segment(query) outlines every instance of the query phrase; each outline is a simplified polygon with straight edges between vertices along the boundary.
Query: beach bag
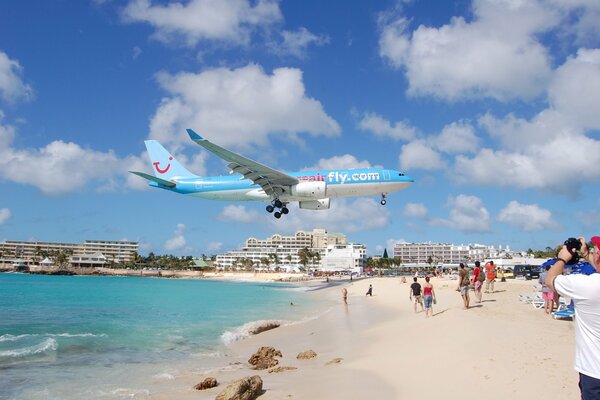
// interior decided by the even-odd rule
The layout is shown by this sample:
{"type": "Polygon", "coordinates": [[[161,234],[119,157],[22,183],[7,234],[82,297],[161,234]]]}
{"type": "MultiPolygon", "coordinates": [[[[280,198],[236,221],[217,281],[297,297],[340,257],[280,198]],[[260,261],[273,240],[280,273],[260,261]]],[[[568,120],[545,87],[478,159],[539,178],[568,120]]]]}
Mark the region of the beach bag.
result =
{"type": "Polygon", "coordinates": [[[478,281],[480,282],[484,282],[486,278],[485,277],[485,271],[482,269],[480,269],[478,277],[478,281]]]}

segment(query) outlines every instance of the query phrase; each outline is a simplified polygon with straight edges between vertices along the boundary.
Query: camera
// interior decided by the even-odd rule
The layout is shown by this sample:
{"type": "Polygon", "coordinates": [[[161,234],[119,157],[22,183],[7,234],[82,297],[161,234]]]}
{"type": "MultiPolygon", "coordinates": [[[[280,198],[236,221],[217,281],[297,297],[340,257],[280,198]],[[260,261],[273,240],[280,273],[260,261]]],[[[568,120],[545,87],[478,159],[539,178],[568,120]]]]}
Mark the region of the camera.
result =
{"type": "Polygon", "coordinates": [[[572,256],[572,259],[566,264],[569,265],[573,265],[575,264],[579,261],[580,257],[579,252],[581,249],[581,241],[575,238],[567,238],[569,239],[565,240],[564,244],[569,252],[572,256]]]}

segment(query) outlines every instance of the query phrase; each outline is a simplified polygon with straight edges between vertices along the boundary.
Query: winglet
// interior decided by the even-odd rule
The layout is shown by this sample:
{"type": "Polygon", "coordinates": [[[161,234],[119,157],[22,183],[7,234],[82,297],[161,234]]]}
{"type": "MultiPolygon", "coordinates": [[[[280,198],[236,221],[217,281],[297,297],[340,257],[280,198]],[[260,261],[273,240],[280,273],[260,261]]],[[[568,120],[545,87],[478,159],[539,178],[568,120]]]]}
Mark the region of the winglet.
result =
{"type": "Polygon", "coordinates": [[[199,140],[203,140],[204,138],[202,137],[193,130],[189,128],[186,130],[190,137],[193,141],[199,140]]]}

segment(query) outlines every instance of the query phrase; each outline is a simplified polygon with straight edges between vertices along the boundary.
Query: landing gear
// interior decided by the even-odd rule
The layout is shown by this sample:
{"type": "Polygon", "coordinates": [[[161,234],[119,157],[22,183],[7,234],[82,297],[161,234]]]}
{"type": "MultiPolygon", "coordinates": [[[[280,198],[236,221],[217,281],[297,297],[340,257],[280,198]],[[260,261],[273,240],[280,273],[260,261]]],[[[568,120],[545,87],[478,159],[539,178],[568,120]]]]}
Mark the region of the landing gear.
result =
{"type": "Polygon", "coordinates": [[[386,199],[386,194],[384,193],[381,194],[382,197],[380,203],[380,204],[384,206],[384,204],[385,206],[387,202],[386,199]]]}
{"type": "Polygon", "coordinates": [[[272,200],[272,204],[266,206],[266,211],[270,213],[273,213],[274,217],[278,219],[283,215],[287,215],[289,213],[289,209],[286,207],[286,203],[282,202],[278,199],[272,200]],[[276,212],[275,209],[280,209],[276,212]]]}

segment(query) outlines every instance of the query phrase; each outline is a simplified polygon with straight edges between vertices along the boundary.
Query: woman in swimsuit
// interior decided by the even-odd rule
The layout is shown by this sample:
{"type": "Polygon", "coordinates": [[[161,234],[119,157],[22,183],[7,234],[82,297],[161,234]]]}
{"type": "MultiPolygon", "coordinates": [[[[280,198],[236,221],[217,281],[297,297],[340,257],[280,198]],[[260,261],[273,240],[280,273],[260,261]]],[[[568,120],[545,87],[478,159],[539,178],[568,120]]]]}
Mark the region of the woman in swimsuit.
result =
{"type": "Polygon", "coordinates": [[[425,311],[425,316],[427,317],[432,316],[432,305],[435,300],[435,292],[433,286],[430,282],[430,277],[426,276],[425,280],[427,280],[423,286],[423,292],[424,298],[423,296],[425,311]]]}

